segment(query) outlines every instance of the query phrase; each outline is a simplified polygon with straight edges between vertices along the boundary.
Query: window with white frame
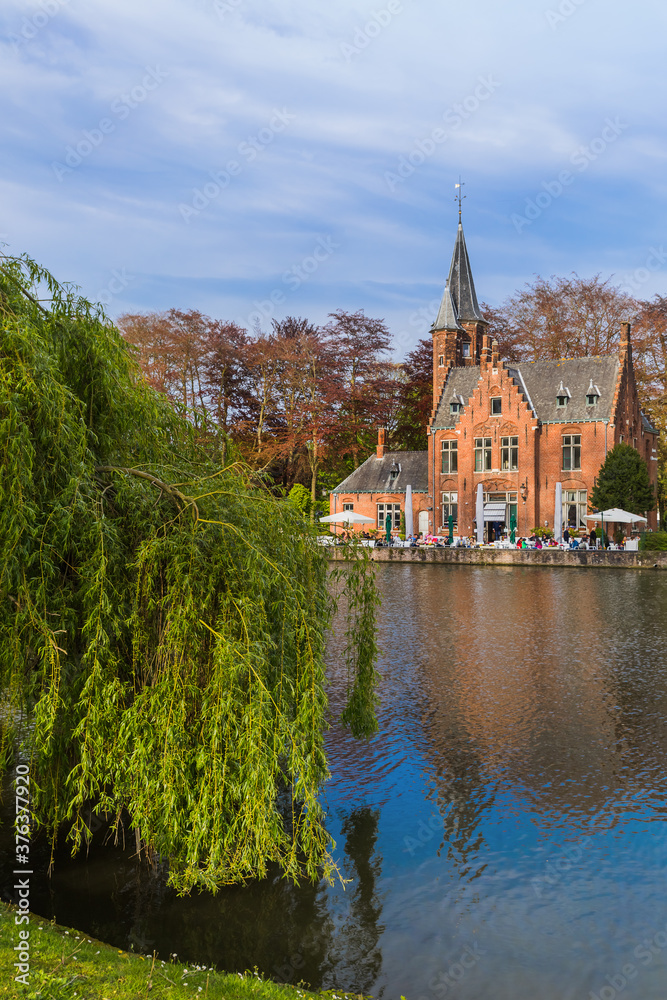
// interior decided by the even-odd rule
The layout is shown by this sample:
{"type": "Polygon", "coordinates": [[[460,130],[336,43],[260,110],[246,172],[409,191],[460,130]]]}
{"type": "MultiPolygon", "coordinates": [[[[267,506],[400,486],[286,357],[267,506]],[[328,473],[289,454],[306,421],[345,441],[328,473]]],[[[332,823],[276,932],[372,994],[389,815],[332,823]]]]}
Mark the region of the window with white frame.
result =
{"type": "Polygon", "coordinates": [[[354,508],[354,504],[350,502],[343,504],[343,510],[346,511],[352,511],[354,508]]]}
{"type": "Polygon", "coordinates": [[[442,440],[442,473],[456,473],[458,470],[458,463],[457,440],[442,440]]]}
{"type": "Polygon", "coordinates": [[[563,461],[563,471],[577,470],[581,469],[581,435],[576,434],[570,435],[563,435],[562,441],[563,461]]]}
{"type": "Polygon", "coordinates": [[[518,436],[501,437],[501,469],[504,471],[518,471],[518,436]]]}
{"type": "Polygon", "coordinates": [[[479,472],[490,471],[492,467],[491,458],[491,447],[492,441],[490,437],[488,438],[475,438],[475,447],[474,451],[475,467],[475,472],[479,472]]]}
{"type": "Polygon", "coordinates": [[[457,534],[458,506],[458,492],[442,492],[442,527],[448,528],[450,515],[453,519],[453,531],[457,534]]]}
{"type": "Polygon", "coordinates": [[[377,525],[379,529],[384,530],[386,525],[386,519],[387,513],[392,517],[392,528],[397,530],[400,526],[401,505],[397,503],[377,503],[377,525]]]}
{"type": "Polygon", "coordinates": [[[571,530],[580,530],[587,529],[588,525],[586,518],[588,506],[586,490],[563,490],[563,526],[571,530]]]}

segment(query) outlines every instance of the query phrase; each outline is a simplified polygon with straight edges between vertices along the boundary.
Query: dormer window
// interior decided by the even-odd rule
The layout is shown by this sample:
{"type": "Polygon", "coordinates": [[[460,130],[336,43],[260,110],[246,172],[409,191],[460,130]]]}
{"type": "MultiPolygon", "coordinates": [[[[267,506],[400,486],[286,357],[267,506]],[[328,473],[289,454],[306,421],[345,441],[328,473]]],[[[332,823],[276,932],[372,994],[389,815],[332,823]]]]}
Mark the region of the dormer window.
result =
{"type": "Polygon", "coordinates": [[[562,379],[556,396],[557,402],[557,407],[562,408],[566,407],[568,403],[569,398],[571,398],[571,394],[568,388],[564,387],[562,379]]]}
{"type": "Polygon", "coordinates": [[[592,406],[597,405],[600,395],[600,391],[597,385],[593,384],[592,378],[591,378],[589,387],[588,387],[586,395],[586,406],[592,406]]]}
{"type": "Polygon", "coordinates": [[[398,465],[394,462],[390,470],[389,478],[392,483],[397,479],[400,472],[400,465],[398,465]]]}
{"type": "Polygon", "coordinates": [[[457,395],[450,401],[450,414],[458,414],[463,410],[464,406],[464,401],[462,395],[457,395]]]}

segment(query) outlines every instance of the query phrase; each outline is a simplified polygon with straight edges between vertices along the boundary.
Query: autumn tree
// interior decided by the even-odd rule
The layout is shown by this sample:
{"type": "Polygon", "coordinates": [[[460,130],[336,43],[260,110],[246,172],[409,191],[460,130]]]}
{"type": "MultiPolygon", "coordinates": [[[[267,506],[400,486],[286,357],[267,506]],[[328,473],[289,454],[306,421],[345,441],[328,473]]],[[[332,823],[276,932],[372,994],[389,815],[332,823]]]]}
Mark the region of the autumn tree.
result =
{"type": "Polygon", "coordinates": [[[427,450],[427,429],[433,406],[433,345],[431,339],[421,339],[414,350],[407,355],[403,364],[404,380],[400,388],[400,406],[395,436],[398,447],[414,450],[427,450]]]}
{"type": "Polygon", "coordinates": [[[223,466],[226,460],[227,447],[231,426],[239,417],[245,396],[246,373],[243,362],[243,349],[247,341],[247,332],[233,323],[216,321],[196,310],[183,311],[172,309],[164,313],[128,314],[119,317],[118,326],[126,340],[136,349],[139,362],[150,384],[168,397],[200,432],[201,441],[213,445],[223,466]]]}
{"type": "Polygon", "coordinates": [[[599,274],[588,280],[573,273],[570,277],[552,277],[548,280],[538,276],[534,281],[512,295],[496,310],[485,307],[492,322],[490,332],[498,340],[502,356],[510,360],[541,360],[602,355],[615,352],[618,348],[621,323],[630,320],[637,311],[637,302],[614,285],[611,278],[602,281],[599,274]]]}
{"type": "Polygon", "coordinates": [[[362,309],[353,313],[339,310],[330,314],[330,319],[325,329],[335,347],[336,373],[340,386],[340,401],[338,405],[336,426],[332,430],[330,439],[343,467],[356,468],[373,446],[376,426],[381,422],[381,397],[378,393],[378,387],[388,376],[388,363],[384,356],[390,349],[390,334],[383,320],[367,317],[362,309]]]}
{"type": "Polygon", "coordinates": [[[525,357],[524,332],[514,320],[511,308],[508,303],[498,308],[494,308],[487,303],[481,303],[481,311],[488,323],[487,334],[497,341],[499,356],[506,361],[517,363],[525,357]]]}
{"type": "Polygon", "coordinates": [[[207,412],[217,446],[217,451],[222,467],[226,464],[229,441],[233,430],[239,420],[247,398],[247,370],[245,364],[245,351],[248,341],[247,331],[232,322],[208,321],[206,348],[202,365],[202,373],[207,412]]]}

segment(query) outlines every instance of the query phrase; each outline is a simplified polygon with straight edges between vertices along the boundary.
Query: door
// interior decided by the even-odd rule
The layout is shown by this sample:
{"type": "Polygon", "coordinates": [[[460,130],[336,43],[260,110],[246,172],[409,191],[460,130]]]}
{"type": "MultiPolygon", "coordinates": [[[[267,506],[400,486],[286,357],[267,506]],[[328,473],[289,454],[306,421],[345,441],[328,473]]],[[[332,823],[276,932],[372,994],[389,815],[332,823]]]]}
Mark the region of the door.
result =
{"type": "Polygon", "coordinates": [[[419,533],[427,534],[429,530],[428,517],[428,511],[424,510],[419,511],[418,520],[418,527],[419,533]]]}

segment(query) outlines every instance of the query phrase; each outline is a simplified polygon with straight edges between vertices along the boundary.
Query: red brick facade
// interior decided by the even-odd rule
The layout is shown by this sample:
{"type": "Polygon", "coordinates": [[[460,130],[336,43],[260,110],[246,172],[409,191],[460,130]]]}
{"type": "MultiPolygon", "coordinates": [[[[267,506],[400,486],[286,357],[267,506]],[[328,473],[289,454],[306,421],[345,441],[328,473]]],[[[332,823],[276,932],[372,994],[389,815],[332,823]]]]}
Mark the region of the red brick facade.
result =
{"type": "MultiPolygon", "coordinates": [[[[449,278],[433,331],[433,407],[426,453],[386,453],[384,429],[380,431],[377,452],[339,486],[331,498],[331,513],[341,511],[347,503],[382,527],[387,504],[395,505],[396,519],[405,506],[406,484],[412,485],[414,530],[445,535],[451,515],[456,535],[475,536],[476,496],[481,483],[485,504],[485,539],[514,527],[522,537],[537,527],[554,528],[557,483],[562,485],[562,526],[586,531],[590,492],[607,452],[620,440],[635,447],[647,464],[652,483],[657,486],[657,432],[641,412],[634,378],[630,325],[624,323],[618,356],[513,364],[502,361],[479,310],[462,229],[460,224],[449,278]]],[[[656,511],[648,513],[648,528],[656,529],[656,511]]]]}

